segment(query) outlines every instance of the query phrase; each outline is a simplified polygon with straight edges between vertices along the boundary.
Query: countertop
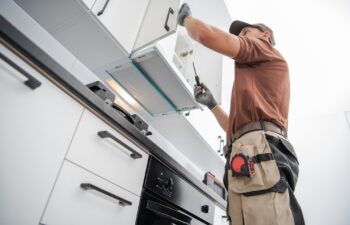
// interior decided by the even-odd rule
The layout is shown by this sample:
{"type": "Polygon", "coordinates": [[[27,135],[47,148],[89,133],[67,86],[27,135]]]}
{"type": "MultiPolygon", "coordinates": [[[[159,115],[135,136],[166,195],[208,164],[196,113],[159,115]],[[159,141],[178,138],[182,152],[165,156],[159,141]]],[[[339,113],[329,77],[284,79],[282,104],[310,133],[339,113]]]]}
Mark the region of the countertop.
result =
{"type": "Polygon", "coordinates": [[[53,82],[64,88],[67,93],[95,112],[95,113],[106,120],[120,131],[129,137],[135,142],[140,145],[152,155],[157,158],[181,176],[218,205],[225,209],[227,202],[223,199],[211,189],[196,178],[188,171],[168,154],[165,149],[161,148],[138,130],[124,118],[107,105],[68,71],[47,54],[27,37],[18,30],[1,15],[0,18],[0,37],[20,52],[46,73],[53,82]]]}

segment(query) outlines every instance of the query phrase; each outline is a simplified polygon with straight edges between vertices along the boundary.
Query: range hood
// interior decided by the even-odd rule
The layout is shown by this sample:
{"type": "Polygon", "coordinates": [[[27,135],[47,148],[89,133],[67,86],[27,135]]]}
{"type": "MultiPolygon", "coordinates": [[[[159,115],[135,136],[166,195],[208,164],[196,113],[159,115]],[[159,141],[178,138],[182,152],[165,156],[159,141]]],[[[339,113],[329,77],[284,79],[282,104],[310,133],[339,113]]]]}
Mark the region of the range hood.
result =
{"type": "Polygon", "coordinates": [[[161,115],[165,115],[177,112],[193,110],[194,109],[201,108],[194,98],[192,89],[185,79],[175,66],[167,61],[156,46],[153,46],[133,54],[130,62],[117,66],[105,71],[111,77],[131,95],[143,108],[153,116],[161,115]]]}

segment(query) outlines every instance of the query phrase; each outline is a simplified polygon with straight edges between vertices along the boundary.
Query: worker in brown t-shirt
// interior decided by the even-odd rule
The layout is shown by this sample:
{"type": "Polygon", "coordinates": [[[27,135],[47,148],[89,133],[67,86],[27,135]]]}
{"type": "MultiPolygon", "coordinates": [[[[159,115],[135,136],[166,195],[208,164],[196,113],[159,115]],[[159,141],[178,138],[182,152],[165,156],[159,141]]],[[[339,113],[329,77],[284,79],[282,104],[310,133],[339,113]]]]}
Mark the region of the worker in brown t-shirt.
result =
{"type": "Polygon", "coordinates": [[[272,30],[264,24],[250,24],[235,20],[231,25],[228,33],[207,24],[191,16],[191,12],[189,7],[186,3],[181,6],[178,17],[178,23],[186,28],[191,37],[205,46],[235,60],[235,79],[232,91],[230,111],[229,115],[217,104],[210,91],[203,83],[199,86],[195,86],[194,93],[196,100],[209,108],[227,134],[226,159],[224,182],[228,192],[228,206],[227,211],[232,225],[272,225],[276,224],[287,225],[305,225],[301,209],[294,195],[295,188],[298,176],[298,161],[293,148],[287,139],[288,115],[290,92],[289,72],[287,63],[281,54],[274,48],[275,42],[272,30]]]}

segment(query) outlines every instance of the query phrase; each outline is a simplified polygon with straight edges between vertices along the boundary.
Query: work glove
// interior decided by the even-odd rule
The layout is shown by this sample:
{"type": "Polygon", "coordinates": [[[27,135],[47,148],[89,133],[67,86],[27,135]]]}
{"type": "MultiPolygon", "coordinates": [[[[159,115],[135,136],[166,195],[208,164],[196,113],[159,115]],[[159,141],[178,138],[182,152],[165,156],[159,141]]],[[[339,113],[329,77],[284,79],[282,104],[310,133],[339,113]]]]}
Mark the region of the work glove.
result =
{"type": "Polygon", "coordinates": [[[178,15],[178,24],[181,24],[179,25],[184,26],[184,21],[186,17],[191,15],[191,11],[188,4],[186,3],[184,3],[180,8],[178,15]]]}
{"type": "Polygon", "coordinates": [[[194,87],[194,94],[196,101],[202,104],[207,106],[210,110],[217,106],[217,103],[212,94],[210,90],[209,90],[202,82],[200,86],[196,85],[194,87]]]}

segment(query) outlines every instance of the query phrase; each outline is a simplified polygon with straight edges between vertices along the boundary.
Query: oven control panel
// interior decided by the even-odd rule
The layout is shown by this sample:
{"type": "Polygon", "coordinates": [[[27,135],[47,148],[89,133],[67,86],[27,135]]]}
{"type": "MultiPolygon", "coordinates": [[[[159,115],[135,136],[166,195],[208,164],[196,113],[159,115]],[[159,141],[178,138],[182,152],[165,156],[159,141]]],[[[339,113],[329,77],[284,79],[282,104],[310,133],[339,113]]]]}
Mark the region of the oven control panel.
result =
{"type": "Polygon", "coordinates": [[[156,187],[160,190],[162,194],[170,198],[171,198],[172,194],[172,191],[174,183],[173,178],[169,177],[162,177],[163,173],[161,173],[160,176],[157,177],[157,182],[156,187]]]}
{"type": "Polygon", "coordinates": [[[190,183],[181,177],[176,173],[160,162],[154,158],[150,156],[144,187],[148,192],[151,192],[160,198],[164,199],[181,208],[189,212],[190,212],[208,222],[211,224],[214,218],[214,203],[206,196],[202,192],[197,189],[190,183]]]}

